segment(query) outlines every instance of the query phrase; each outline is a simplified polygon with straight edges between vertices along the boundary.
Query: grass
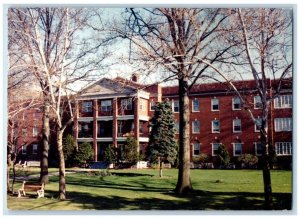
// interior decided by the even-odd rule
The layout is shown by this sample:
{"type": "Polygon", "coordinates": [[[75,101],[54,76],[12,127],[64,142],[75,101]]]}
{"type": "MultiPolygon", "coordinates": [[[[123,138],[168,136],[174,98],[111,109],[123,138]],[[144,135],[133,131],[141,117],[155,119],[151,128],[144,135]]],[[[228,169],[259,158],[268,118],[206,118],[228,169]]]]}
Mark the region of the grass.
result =
{"type": "MultiPolygon", "coordinates": [[[[123,210],[262,210],[264,201],[262,175],[261,171],[257,170],[191,170],[191,178],[194,190],[191,194],[181,195],[173,193],[177,180],[177,170],[173,169],[168,169],[163,171],[164,177],[158,178],[158,170],[113,170],[111,176],[101,176],[100,172],[88,173],[76,173],[67,175],[67,200],[63,201],[57,201],[58,180],[57,176],[50,177],[50,183],[46,185],[45,198],[37,199],[33,195],[25,198],[18,198],[15,196],[7,196],[7,207],[12,210],[123,210]]],[[[291,209],[292,189],[292,176],[291,171],[286,171],[272,170],[272,182],[274,198],[274,209],[278,210],[287,209],[291,209]]]]}

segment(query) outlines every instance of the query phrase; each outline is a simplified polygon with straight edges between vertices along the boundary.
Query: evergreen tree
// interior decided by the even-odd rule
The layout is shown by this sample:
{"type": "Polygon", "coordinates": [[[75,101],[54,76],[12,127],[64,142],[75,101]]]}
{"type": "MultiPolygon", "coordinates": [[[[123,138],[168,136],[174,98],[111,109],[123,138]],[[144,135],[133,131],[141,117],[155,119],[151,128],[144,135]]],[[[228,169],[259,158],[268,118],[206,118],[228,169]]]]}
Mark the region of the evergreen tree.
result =
{"type": "Polygon", "coordinates": [[[105,149],[104,154],[104,161],[106,161],[106,162],[115,164],[117,160],[117,157],[115,149],[112,145],[110,145],[105,149]]]}
{"type": "Polygon", "coordinates": [[[147,148],[147,156],[151,163],[155,163],[159,162],[161,170],[163,161],[167,161],[173,164],[177,157],[177,150],[175,138],[175,122],[173,114],[171,104],[167,101],[156,104],[154,115],[150,122],[149,126],[151,129],[148,147],[147,148]]]}

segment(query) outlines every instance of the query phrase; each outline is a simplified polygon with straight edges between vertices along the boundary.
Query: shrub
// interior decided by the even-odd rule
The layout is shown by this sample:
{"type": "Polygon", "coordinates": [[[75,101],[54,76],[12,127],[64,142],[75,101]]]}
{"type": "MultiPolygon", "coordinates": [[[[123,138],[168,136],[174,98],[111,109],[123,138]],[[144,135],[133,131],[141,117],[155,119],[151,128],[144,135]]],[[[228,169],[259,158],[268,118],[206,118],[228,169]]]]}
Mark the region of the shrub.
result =
{"type": "Polygon", "coordinates": [[[217,159],[219,167],[224,168],[225,168],[229,165],[230,161],[230,157],[229,153],[224,144],[220,144],[220,147],[218,148],[217,155],[217,159]]]}
{"type": "Polygon", "coordinates": [[[104,153],[104,157],[103,158],[105,162],[106,160],[106,162],[115,164],[117,160],[117,154],[115,148],[111,145],[110,145],[105,149],[104,153]]]}
{"type": "Polygon", "coordinates": [[[258,161],[258,157],[254,155],[250,154],[246,154],[242,155],[240,159],[241,159],[241,161],[242,165],[246,168],[257,168],[258,161]]]}
{"type": "Polygon", "coordinates": [[[209,160],[209,156],[207,154],[203,153],[202,152],[199,156],[195,156],[192,158],[192,162],[195,164],[197,164],[202,168],[207,168],[207,163],[209,160]]]}
{"type": "Polygon", "coordinates": [[[76,151],[75,152],[76,147],[74,137],[73,139],[72,135],[68,134],[65,139],[64,137],[63,144],[63,150],[66,163],[67,166],[70,166],[73,162],[74,164],[74,160],[73,158],[76,151]]]}
{"type": "Polygon", "coordinates": [[[93,150],[91,144],[85,142],[81,144],[80,143],[78,150],[75,155],[74,159],[78,164],[82,165],[83,164],[87,164],[85,163],[93,158],[93,150]]]}

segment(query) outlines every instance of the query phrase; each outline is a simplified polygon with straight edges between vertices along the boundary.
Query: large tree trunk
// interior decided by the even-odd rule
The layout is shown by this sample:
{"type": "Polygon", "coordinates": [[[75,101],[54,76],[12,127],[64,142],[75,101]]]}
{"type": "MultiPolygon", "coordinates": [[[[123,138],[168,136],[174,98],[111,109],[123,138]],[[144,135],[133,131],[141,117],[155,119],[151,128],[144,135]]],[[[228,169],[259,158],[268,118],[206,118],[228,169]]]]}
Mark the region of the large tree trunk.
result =
{"type": "Polygon", "coordinates": [[[43,120],[43,128],[42,143],[43,141],[41,156],[40,169],[41,167],[40,174],[40,182],[45,184],[48,183],[49,179],[48,178],[48,158],[49,148],[50,128],[50,103],[48,97],[46,97],[44,105],[43,120]]]}
{"type": "Polygon", "coordinates": [[[260,136],[262,148],[262,162],[263,168],[262,166],[263,174],[264,190],[265,204],[265,208],[266,210],[270,210],[273,208],[272,191],[271,178],[270,171],[270,167],[269,146],[266,126],[267,124],[267,120],[266,122],[263,118],[262,121],[262,126],[260,132],[260,136]]]}
{"type": "Polygon", "coordinates": [[[59,157],[59,197],[57,197],[61,200],[67,199],[66,198],[66,191],[65,174],[65,162],[63,150],[62,139],[63,135],[63,131],[60,130],[60,128],[57,128],[57,145],[59,157]]]}
{"type": "Polygon", "coordinates": [[[189,108],[188,85],[188,78],[179,78],[179,109],[180,117],[179,124],[180,122],[179,133],[179,164],[178,179],[176,187],[174,192],[181,193],[187,193],[192,190],[192,186],[190,178],[190,129],[189,125],[190,115],[189,108]]]}

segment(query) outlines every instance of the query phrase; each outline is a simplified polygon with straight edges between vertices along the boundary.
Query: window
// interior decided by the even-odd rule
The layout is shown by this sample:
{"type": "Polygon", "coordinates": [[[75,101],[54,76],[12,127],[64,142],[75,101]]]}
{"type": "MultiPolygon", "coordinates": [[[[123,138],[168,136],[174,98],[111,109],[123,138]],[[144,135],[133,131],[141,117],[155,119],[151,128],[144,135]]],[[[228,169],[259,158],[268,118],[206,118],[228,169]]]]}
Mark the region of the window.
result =
{"type": "Polygon", "coordinates": [[[33,127],[33,137],[37,137],[38,135],[38,128],[37,127],[33,127]]]}
{"type": "Polygon", "coordinates": [[[233,146],[233,150],[234,154],[232,155],[237,156],[241,156],[242,154],[242,143],[234,143],[233,146]]]}
{"type": "Polygon", "coordinates": [[[218,120],[213,120],[212,123],[212,133],[219,133],[220,131],[220,121],[218,120]]]}
{"type": "Polygon", "coordinates": [[[33,115],[33,119],[36,120],[38,119],[38,112],[34,112],[33,115]]]}
{"type": "Polygon", "coordinates": [[[194,99],[192,102],[192,111],[195,112],[199,112],[200,111],[200,107],[199,100],[198,99],[194,99]]]}
{"type": "Polygon", "coordinates": [[[232,109],[235,110],[240,110],[241,108],[241,101],[239,97],[234,97],[232,100],[232,109]]]}
{"type": "Polygon", "coordinates": [[[139,124],[139,130],[140,134],[143,134],[144,128],[143,129],[144,125],[144,122],[140,121],[139,124]]]}
{"type": "Polygon", "coordinates": [[[193,146],[193,156],[197,156],[200,155],[200,143],[194,143],[193,146]]]}
{"type": "Polygon", "coordinates": [[[38,150],[38,145],[37,144],[33,144],[32,147],[32,154],[37,154],[38,150]]]}
{"type": "Polygon", "coordinates": [[[132,99],[130,98],[126,99],[121,99],[121,105],[122,109],[127,110],[132,110],[132,99]]]}
{"type": "Polygon", "coordinates": [[[173,101],[172,106],[173,104],[173,112],[179,112],[179,102],[180,101],[177,100],[173,101]]]}
{"type": "Polygon", "coordinates": [[[262,146],[261,142],[256,142],[254,143],[255,147],[255,154],[259,156],[260,155],[262,155],[262,146]]]}
{"type": "Polygon", "coordinates": [[[27,149],[25,145],[24,144],[21,148],[21,151],[22,155],[26,155],[27,153],[27,149]]]}
{"type": "Polygon", "coordinates": [[[290,118],[276,118],[274,119],[275,127],[275,132],[288,131],[292,131],[292,119],[290,118]]]}
{"type": "Polygon", "coordinates": [[[211,107],[212,111],[218,111],[219,109],[219,99],[215,98],[211,100],[212,109],[211,107]]]}
{"type": "Polygon", "coordinates": [[[220,143],[212,143],[212,156],[216,156],[218,152],[219,146],[220,148],[220,143]]]}
{"type": "Polygon", "coordinates": [[[262,119],[261,118],[257,118],[256,121],[256,122],[254,126],[255,128],[255,132],[259,132],[262,124],[262,119]]]}
{"type": "Polygon", "coordinates": [[[276,155],[292,155],[292,142],[277,142],[276,141],[275,146],[276,155]]]}
{"type": "Polygon", "coordinates": [[[200,133],[200,121],[192,121],[192,133],[200,133]]]}
{"type": "Polygon", "coordinates": [[[254,109],[261,109],[262,107],[262,101],[260,96],[255,96],[254,99],[254,109]]]}
{"type": "Polygon", "coordinates": [[[92,101],[84,101],[86,102],[82,102],[82,112],[92,112],[92,101]]]}
{"type": "Polygon", "coordinates": [[[25,128],[26,129],[22,129],[22,135],[23,137],[27,137],[27,129],[25,128]]]}
{"type": "Polygon", "coordinates": [[[143,111],[146,111],[146,101],[144,99],[140,99],[139,102],[139,109],[143,111]]]}
{"type": "Polygon", "coordinates": [[[292,108],[292,95],[282,95],[280,96],[275,99],[274,100],[274,108],[278,109],[283,108],[292,108]]]}
{"type": "Polygon", "coordinates": [[[179,132],[179,122],[177,120],[175,123],[175,133],[178,134],[179,132]]]}
{"type": "Polygon", "coordinates": [[[156,104],[154,100],[151,100],[150,105],[150,111],[154,111],[155,109],[156,104]]]}
{"type": "Polygon", "coordinates": [[[242,131],[241,126],[241,119],[234,119],[233,122],[233,131],[234,133],[238,133],[242,131]]]}
{"type": "Polygon", "coordinates": [[[101,111],[104,112],[110,112],[112,109],[112,101],[110,100],[102,100],[101,103],[101,111]]]}

